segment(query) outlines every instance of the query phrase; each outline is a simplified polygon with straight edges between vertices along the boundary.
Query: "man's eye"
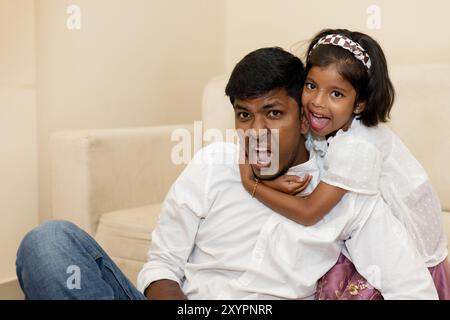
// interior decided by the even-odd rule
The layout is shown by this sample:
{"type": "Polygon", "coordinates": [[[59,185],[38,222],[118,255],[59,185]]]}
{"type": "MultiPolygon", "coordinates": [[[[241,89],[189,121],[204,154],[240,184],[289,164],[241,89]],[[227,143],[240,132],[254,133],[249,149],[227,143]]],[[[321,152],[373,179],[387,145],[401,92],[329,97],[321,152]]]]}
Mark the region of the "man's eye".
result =
{"type": "Polygon", "coordinates": [[[240,119],[247,119],[249,116],[250,115],[246,112],[239,112],[238,114],[237,112],[237,117],[240,119]]]}
{"type": "Polygon", "coordinates": [[[276,110],[271,110],[269,113],[269,115],[273,117],[277,117],[281,116],[282,113],[280,111],[276,110]]]}
{"type": "Polygon", "coordinates": [[[314,84],[307,82],[306,81],[305,86],[308,90],[312,90],[316,88],[316,86],[314,84]]]}
{"type": "Polygon", "coordinates": [[[334,91],[330,94],[335,98],[338,98],[343,97],[343,94],[338,91],[334,91]]]}

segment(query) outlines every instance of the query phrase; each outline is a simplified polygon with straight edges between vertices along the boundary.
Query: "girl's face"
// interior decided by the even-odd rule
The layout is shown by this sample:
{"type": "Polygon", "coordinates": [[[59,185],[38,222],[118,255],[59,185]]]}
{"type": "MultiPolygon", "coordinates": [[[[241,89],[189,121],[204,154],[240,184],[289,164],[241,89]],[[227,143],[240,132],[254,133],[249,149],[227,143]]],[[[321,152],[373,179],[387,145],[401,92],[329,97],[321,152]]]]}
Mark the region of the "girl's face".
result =
{"type": "Polygon", "coordinates": [[[353,86],[339,74],[334,64],[323,68],[315,66],[311,68],[307,75],[304,86],[302,98],[302,104],[311,129],[314,133],[320,136],[326,136],[334,135],[339,129],[348,130],[354,115],[361,112],[364,108],[364,103],[360,103],[355,106],[356,92],[353,86]]]}

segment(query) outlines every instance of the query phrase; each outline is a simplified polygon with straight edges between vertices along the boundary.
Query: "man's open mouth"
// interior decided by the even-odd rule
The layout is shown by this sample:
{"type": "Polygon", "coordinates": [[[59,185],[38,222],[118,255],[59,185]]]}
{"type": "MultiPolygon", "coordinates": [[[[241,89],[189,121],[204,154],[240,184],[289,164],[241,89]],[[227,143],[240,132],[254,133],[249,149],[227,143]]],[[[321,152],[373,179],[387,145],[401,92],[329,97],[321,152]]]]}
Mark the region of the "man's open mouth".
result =
{"type": "Polygon", "coordinates": [[[264,168],[270,166],[272,161],[272,153],[270,149],[257,147],[257,148],[250,150],[249,154],[249,158],[250,164],[255,166],[258,169],[264,168]]]}
{"type": "Polygon", "coordinates": [[[256,167],[260,169],[264,167],[269,167],[271,163],[272,159],[272,155],[271,151],[267,149],[258,148],[256,149],[257,155],[257,161],[255,165],[256,167]]]}

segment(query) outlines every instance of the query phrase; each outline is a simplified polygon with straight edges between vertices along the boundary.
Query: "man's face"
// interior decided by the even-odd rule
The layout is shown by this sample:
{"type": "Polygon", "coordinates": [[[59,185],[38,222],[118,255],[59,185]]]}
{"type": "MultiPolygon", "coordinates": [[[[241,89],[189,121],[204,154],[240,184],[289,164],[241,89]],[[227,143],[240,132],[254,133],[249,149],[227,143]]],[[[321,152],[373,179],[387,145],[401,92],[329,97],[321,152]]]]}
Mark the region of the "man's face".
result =
{"type": "MultiPolygon", "coordinates": [[[[272,179],[283,174],[292,166],[301,163],[301,152],[299,147],[304,141],[301,135],[301,122],[299,108],[297,102],[291,97],[287,93],[286,89],[274,89],[259,97],[245,100],[235,99],[233,107],[235,114],[235,126],[237,130],[245,133],[245,152],[249,158],[255,176],[262,179],[272,179]]],[[[244,143],[241,138],[241,144],[244,143]]]]}

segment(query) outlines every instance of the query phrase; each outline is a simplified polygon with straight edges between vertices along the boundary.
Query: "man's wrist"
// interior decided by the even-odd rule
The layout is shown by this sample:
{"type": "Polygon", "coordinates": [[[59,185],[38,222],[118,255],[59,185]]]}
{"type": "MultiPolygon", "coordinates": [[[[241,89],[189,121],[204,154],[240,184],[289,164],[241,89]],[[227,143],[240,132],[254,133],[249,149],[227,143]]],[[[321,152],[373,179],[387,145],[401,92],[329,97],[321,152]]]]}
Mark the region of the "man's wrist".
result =
{"type": "Polygon", "coordinates": [[[259,179],[255,177],[254,180],[251,193],[252,198],[254,197],[259,183],[260,181],[259,179]]]}
{"type": "Polygon", "coordinates": [[[144,295],[150,300],[187,300],[186,296],[181,289],[178,283],[172,280],[162,279],[163,280],[158,280],[151,283],[144,291],[144,295]]]}

